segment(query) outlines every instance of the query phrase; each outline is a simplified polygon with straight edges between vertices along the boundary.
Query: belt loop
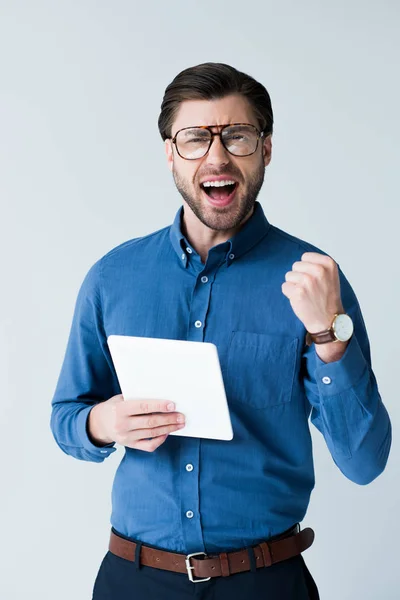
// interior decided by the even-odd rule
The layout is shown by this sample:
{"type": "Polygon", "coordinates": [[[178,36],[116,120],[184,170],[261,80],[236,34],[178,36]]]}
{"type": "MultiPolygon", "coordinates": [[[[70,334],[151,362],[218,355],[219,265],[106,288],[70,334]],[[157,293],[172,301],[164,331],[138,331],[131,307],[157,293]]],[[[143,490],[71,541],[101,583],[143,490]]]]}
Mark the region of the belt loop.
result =
{"type": "Polygon", "coordinates": [[[269,544],[265,541],[264,541],[259,544],[262,552],[264,562],[264,566],[267,567],[271,566],[272,562],[272,559],[271,552],[269,544]]]}
{"type": "Polygon", "coordinates": [[[138,541],[136,544],[135,555],[135,566],[136,570],[139,570],[140,568],[140,558],[141,548],[143,543],[142,541],[138,541]]]}
{"type": "Polygon", "coordinates": [[[254,548],[252,547],[247,547],[246,549],[248,553],[249,557],[250,567],[252,573],[254,573],[257,571],[256,562],[254,551],[254,548]]]}
{"type": "Polygon", "coordinates": [[[221,569],[221,573],[223,577],[230,576],[229,560],[226,552],[223,552],[219,554],[219,556],[221,569]]]}

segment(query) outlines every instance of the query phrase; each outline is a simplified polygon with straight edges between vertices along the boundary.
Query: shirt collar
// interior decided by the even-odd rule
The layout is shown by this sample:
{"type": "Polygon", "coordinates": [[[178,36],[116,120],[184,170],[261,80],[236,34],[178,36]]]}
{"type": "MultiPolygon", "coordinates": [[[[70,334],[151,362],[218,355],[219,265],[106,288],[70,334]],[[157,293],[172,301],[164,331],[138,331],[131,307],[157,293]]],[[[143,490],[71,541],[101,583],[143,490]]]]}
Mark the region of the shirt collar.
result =
{"type": "MultiPolygon", "coordinates": [[[[271,226],[266,216],[260,203],[256,200],[253,214],[233,237],[226,241],[214,247],[225,253],[226,261],[228,266],[235,260],[247,252],[266,236],[271,226]]],[[[180,260],[181,264],[186,268],[192,258],[200,259],[197,253],[182,233],[181,222],[184,207],[182,205],[177,212],[173,223],[170,228],[170,239],[173,247],[180,260]]]]}

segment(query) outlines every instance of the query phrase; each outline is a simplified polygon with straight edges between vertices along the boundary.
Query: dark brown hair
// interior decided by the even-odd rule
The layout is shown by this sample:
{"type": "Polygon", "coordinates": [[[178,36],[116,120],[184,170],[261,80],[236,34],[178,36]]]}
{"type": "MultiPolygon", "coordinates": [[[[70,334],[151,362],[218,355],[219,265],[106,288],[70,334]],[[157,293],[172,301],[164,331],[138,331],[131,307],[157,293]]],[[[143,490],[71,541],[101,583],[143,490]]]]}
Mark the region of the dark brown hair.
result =
{"type": "Polygon", "coordinates": [[[161,106],[161,111],[158,121],[159,132],[163,140],[170,138],[173,123],[181,103],[187,100],[211,100],[221,98],[231,94],[238,93],[244,96],[249,102],[253,108],[260,130],[264,130],[267,134],[273,132],[273,113],[269,94],[263,85],[250,76],[224,63],[207,62],[186,69],[180,72],[166,88],[161,106]]]}

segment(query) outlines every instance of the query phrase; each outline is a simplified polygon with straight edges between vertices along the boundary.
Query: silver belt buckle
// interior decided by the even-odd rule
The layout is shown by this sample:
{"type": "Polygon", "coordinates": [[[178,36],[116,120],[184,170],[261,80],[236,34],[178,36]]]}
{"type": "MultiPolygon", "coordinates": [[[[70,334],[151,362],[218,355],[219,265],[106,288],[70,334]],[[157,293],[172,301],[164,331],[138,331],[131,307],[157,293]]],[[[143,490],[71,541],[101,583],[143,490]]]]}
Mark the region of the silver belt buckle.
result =
{"type": "Polygon", "coordinates": [[[203,552],[200,552],[196,553],[188,554],[185,559],[186,566],[188,574],[189,580],[195,583],[207,581],[211,579],[211,577],[200,579],[193,579],[193,575],[192,571],[194,567],[190,565],[190,558],[194,556],[200,556],[198,555],[208,556],[203,552]]]}

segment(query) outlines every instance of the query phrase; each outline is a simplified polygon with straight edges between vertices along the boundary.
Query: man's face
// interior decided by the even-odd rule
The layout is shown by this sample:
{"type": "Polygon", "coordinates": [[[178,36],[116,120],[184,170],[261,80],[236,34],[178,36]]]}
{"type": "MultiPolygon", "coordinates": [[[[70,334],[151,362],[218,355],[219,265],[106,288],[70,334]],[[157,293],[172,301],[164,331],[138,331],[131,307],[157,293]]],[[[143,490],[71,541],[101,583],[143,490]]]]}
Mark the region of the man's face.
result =
{"type": "MultiPolygon", "coordinates": [[[[172,172],[178,190],[189,207],[200,221],[209,228],[220,231],[234,229],[252,214],[255,202],[264,180],[265,167],[271,160],[271,135],[265,139],[261,138],[255,153],[244,157],[233,156],[223,146],[219,137],[215,136],[208,152],[204,157],[192,160],[186,160],[178,155],[175,145],[169,139],[165,141],[168,164],[172,172]],[[217,197],[223,197],[223,191],[216,188],[202,185],[205,181],[223,175],[223,179],[236,182],[231,201],[223,207],[217,197]],[[211,193],[210,197],[205,190],[211,193]]],[[[172,138],[181,128],[203,125],[222,125],[232,123],[247,123],[259,127],[252,108],[247,99],[240,95],[230,95],[218,100],[194,100],[186,101],[181,104],[172,128],[172,138]]],[[[220,127],[213,127],[212,132],[219,132],[220,127]]]]}

